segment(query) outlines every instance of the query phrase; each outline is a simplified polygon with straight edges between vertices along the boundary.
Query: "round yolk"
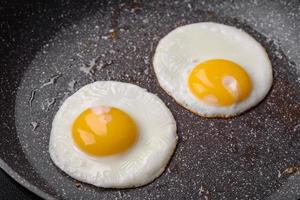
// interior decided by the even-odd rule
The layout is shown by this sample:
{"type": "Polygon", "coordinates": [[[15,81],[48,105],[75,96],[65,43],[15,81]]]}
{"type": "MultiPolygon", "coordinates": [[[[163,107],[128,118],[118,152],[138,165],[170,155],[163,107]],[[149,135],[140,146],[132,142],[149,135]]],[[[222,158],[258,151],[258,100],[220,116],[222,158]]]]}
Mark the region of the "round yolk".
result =
{"type": "Polygon", "coordinates": [[[96,156],[107,156],[124,152],[134,145],[137,139],[138,134],[137,127],[134,121],[128,114],[117,108],[113,107],[102,107],[96,108],[90,108],[85,110],[78,116],[73,124],[72,129],[72,135],[75,142],[80,149],[84,152],[91,155],[96,156]]]}
{"type": "Polygon", "coordinates": [[[243,100],[248,97],[251,92],[252,88],[252,82],[246,71],[242,67],[235,63],[227,60],[217,59],[212,59],[199,64],[192,70],[188,78],[188,86],[193,95],[205,102],[212,105],[221,106],[227,106],[232,105],[243,100]]]}

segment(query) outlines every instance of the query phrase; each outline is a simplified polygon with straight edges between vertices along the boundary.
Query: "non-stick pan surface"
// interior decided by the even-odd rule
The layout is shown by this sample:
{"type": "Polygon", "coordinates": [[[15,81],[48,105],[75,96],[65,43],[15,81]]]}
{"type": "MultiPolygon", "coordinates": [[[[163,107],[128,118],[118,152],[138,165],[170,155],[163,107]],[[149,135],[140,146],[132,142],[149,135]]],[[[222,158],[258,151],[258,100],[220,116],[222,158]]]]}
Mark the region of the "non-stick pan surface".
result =
{"type": "Polygon", "coordinates": [[[77,2],[73,1],[47,2],[1,1],[0,8],[0,49],[1,81],[0,116],[1,131],[0,150],[0,166],[16,180],[35,193],[47,199],[213,199],[296,199],[300,197],[300,117],[300,77],[299,73],[300,55],[300,6],[298,1],[175,1],[164,1],[127,2],[85,1],[77,2]],[[78,182],[54,166],[49,157],[48,144],[52,120],[64,99],[72,94],[81,87],[96,80],[116,80],[136,84],[159,96],[171,110],[177,121],[179,141],[176,151],[166,170],[158,179],[146,186],[133,189],[105,189],[78,182]],[[206,119],[193,114],[179,105],[159,87],[151,64],[154,51],[159,40],[171,30],[181,25],[204,21],[212,21],[232,25],[245,30],[265,47],[272,62],[274,77],[273,87],[264,101],[254,108],[240,116],[228,119],[206,119]]]}

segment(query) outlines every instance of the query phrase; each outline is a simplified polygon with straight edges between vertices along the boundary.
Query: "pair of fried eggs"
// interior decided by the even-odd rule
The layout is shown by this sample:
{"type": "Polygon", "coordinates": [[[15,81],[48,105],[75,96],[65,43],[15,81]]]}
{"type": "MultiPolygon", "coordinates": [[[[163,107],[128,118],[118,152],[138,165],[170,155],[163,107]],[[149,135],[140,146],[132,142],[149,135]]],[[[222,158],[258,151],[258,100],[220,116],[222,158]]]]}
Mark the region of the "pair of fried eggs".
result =
{"type": "MultiPolygon", "coordinates": [[[[113,81],[98,81],[83,87],[65,101],[55,116],[52,126],[49,148],[51,158],[58,167],[75,179],[101,187],[110,188],[125,188],[141,186],[151,182],[163,172],[175,149],[177,141],[176,124],[171,112],[157,96],[136,85],[113,81]]],[[[194,113],[207,117],[230,117],[241,113],[254,106],[266,96],[272,84],[272,67],[264,48],[254,39],[242,30],[230,26],[209,22],[188,25],[177,28],[160,40],[153,59],[154,70],[161,87],[180,104],[194,113]]]]}

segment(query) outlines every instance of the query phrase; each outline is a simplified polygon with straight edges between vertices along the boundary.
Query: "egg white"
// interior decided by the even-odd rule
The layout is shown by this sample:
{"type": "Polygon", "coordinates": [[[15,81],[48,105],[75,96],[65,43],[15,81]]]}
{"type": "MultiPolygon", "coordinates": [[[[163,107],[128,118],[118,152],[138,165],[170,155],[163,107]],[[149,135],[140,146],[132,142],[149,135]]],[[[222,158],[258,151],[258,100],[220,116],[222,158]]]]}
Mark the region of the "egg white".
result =
{"type": "Polygon", "coordinates": [[[153,61],[153,66],[158,80],[161,87],[180,104],[189,110],[202,116],[209,117],[228,117],[237,115],[258,104],[267,94],[271,87],[273,78],[271,63],[265,50],[256,40],[244,31],[231,26],[210,22],[203,22],[182,26],[175,29],[161,39],[156,49],[153,61]],[[252,93],[244,100],[231,106],[217,106],[209,105],[195,97],[189,90],[188,85],[188,76],[192,69],[198,64],[211,59],[225,59],[239,64],[248,74],[252,81],[252,93]]]}
{"type": "Polygon", "coordinates": [[[170,111],[160,99],[155,95],[148,92],[144,89],[133,84],[110,81],[98,81],[83,87],[74,94],[65,100],[55,116],[52,125],[49,148],[50,155],[54,163],[62,170],[75,179],[101,187],[110,188],[126,188],[144,185],[152,181],[163,172],[174,151],[177,142],[176,123],[170,111]],[[79,150],[74,143],[71,133],[71,128],[74,121],[81,112],[88,108],[102,105],[116,107],[128,113],[135,121],[139,130],[139,135],[136,144],[130,149],[123,153],[111,156],[103,157],[95,157],[89,156],[79,150]]]}

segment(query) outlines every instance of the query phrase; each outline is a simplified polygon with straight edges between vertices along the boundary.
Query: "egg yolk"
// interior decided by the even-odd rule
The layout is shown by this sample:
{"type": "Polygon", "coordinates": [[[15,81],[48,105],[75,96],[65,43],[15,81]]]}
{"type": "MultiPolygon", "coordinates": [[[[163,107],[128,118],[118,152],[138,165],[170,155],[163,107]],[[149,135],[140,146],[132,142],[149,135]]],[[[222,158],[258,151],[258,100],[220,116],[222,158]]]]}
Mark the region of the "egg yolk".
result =
{"type": "Polygon", "coordinates": [[[239,65],[235,63],[228,60],[216,59],[212,59],[199,64],[193,68],[188,78],[188,86],[192,94],[201,100],[211,105],[222,106],[227,106],[232,105],[243,100],[247,98],[251,92],[252,88],[252,82],[246,71],[239,65]]]}
{"type": "Polygon", "coordinates": [[[137,127],[134,121],[128,114],[121,110],[117,108],[113,107],[106,107],[102,106],[97,108],[90,108],[85,110],[78,116],[73,124],[72,129],[72,135],[75,142],[78,147],[84,152],[93,156],[107,156],[124,152],[134,145],[136,141],[138,136],[138,132],[137,127]]]}

